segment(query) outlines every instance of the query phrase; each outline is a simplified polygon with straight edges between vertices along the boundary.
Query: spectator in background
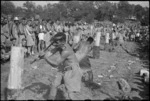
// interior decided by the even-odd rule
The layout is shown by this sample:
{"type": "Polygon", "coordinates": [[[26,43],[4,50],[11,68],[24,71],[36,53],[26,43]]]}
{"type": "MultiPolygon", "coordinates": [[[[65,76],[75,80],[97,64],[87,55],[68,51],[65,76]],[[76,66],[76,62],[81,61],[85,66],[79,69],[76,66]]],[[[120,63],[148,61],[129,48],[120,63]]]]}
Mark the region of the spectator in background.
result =
{"type": "Polygon", "coordinates": [[[35,40],[34,52],[38,52],[39,50],[38,51],[38,46],[39,40],[38,35],[40,31],[40,26],[39,28],[40,24],[39,26],[39,21],[40,20],[36,19],[34,21],[33,27],[33,31],[35,38],[34,42],[35,40]]]}
{"type": "Polygon", "coordinates": [[[28,20],[27,23],[25,30],[27,37],[27,45],[28,51],[28,55],[34,54],[33,50],[34,51],[33,49],[35,44],[33,37],[34,34],[33,33],[32,27],[30,26],[31,24],[31,20],[28,20]]]}
{"type": "Polygon", "coordinates": [[[19,35],[20,31],[19,26],[19,18],[17,17],[14,18],[14,23],[12,27],[12,32],[13,38],[16,38],[16,41],[15,46],[18,46],[20,44],[19,39],[19,35]]]}
{"type": "Polygon", "coordinates": [[[105,28],[105,33],[104,31],[105,35],[105,50],[108,50],[109,46],[110,35],[109,37],[110,34],[108,28],[105,28]]]}
{"type": "Polygon", "coordinates": [[[46,31],[44,39],[45,43],[45,47],[48,47],[49,43],[50,45],[50,40],[52,36],[51,32],[52,34],[52,30],[51,21],[49,19],[46,24],[47,33],[46,31]]]}
{"type": "Polygon", "coordinates": [[[40,27],[39,25],[40,29],[40,31],[38,35],[39,40],[38,47],[39,52],[43,51],[43,50],[45,46],[44,37],[46,32],[45,21],[43,19],[40,23],[40,27]]]}
{"type": "Polygon", "coordinates": [[[27,37],[26,32],[25,34],[25,29],[27,21],[25,18],[22,18],[22,20],[19,26],[20,33],[19,34],[19,39],[21,43],[22,41],[22,39],[27,37]]]}

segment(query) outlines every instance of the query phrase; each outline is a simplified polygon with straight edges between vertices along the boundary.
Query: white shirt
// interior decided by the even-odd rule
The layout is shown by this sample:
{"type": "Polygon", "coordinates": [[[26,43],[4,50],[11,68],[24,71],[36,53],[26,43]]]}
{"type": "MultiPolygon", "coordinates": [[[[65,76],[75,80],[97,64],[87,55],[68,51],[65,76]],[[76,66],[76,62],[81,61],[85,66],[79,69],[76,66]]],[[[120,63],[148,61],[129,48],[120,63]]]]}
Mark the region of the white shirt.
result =
{"type": "Polygon", "coordinates": [[[109,43],[109,33],[106,33],[105,37],[106,37],[105,43],[109,43]]]}

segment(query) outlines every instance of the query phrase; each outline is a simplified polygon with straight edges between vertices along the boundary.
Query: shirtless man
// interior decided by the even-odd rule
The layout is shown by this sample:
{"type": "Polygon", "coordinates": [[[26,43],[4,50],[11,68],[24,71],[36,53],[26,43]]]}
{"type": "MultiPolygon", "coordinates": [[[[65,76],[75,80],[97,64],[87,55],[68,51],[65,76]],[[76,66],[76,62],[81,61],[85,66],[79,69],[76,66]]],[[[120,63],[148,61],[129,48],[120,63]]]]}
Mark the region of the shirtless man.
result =
{"type": "Polygon", "coordinates": [[[89,54],[92,49],[93,44],[92,44],[94,40],[92,37],[89,37],[86,41],[82,41],[75,47],[74,48],[76,52],[75,54],[79,62],[79,64],[83,73],[84,73],[84,79],[85,81],[89,81],[92,82],[93,80],[93,74],[91,68],[91,66],[88,54],[89,54]]]}
{"type": "MultiPolygon", "coordinates": [[[[56,76],[56,78],[53,83],[52,86],[50,94],[50,99],[52,99],[54,100],[56,96],[57,92],[57,87],[62,84],[61,83],[62,79],[64,80],[64,84],[67,89],[68,96],[69,98],[74,100],[75,98],[76,100],[76,94],[80,92],[81,86],[82,71],[81,70],[79,66],[79,63],[72,49],[66,42],[66,35],[64,33],[60,32],[56,34],[53,38],[53,42],[54,42],[53,46],[54,46],[56,50],[52,52],[51,50],[50,54],[52,55],[45,55],[44,57],[47,62],[54,67],[56,67],[61,64],[62,64],[62,62],[65,67],[66,71],[64,73],[58,72],[56,76]],[[60,57],[58,57],[57,61],[55,61],[50,57],[57,52],[58,52],[60,53],[60,57]]],[[[43,54],[45,53],[41,53],[41,57],[43,54]]]]}

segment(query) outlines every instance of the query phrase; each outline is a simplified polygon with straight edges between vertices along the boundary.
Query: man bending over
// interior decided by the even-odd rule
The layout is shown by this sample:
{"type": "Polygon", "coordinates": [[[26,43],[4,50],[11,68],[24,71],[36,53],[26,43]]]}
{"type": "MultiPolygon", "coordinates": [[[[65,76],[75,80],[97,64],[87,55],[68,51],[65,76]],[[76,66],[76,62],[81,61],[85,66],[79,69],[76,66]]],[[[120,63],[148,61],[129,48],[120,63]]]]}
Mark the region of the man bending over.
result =
{"type": "Polygon", "coordinates": [[[79,64],[81,68],[81,69],[85,75],[84,76],[85,81],[91,81],[92,83],[93,79],[93,74],[91,68],[90,59],[89,61],[89,56],[88,56],[90,52],[92,49],[93,44],[92,44],[94,40],[92,37],[90,37],[86,40],[88,41],[81,41],[78,45],[74,47],[74,50],[77,52],[75,54],[79,62],[79,64]]]}
{"type": "MultiPolygon", "coordinates": [[[[53,42],[54,42],[53,44],[55,51],[49,53],[51,54],[50,56],[46,55],[44,57],[45,59],[51,66],[56,67],[61,64],[62,64],[62,62],[65,67],[65,71],[63,73],[58,71],[57,76],[56,74],[56,78],[52,84],[52,86],[50,94],[50,99],[52,99],[54,100],[56,96],[57,92],[57,87],[62,84],[61,83],[62,79],[64,80],[64,84],[67,89],[67,92],[70,99],[75,100],[76,98],[76,94],[80,92],[81,86],[82,71],[81,70],[79,66],[79,63],[75,55],[73,49],[68,45],[70,44],[66,43],[66,35],[64,33],[60,32],[56,34],[53,38],[53,42]],[[57,52],[58,52],[60,53],[60,57],[58,57],[57,61],[55,61],[50,57],[57,52]]],[[[42,56],[45,53],[41,53],[42,56]]]]}

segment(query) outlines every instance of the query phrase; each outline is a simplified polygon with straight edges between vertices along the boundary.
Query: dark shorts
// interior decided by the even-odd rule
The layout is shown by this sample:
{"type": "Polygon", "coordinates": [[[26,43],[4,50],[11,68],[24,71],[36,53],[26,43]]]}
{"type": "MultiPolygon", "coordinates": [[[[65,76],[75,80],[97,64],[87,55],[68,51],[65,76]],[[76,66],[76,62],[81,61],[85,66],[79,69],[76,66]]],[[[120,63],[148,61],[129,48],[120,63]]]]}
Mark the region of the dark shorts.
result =
{"type": "Polygon", "coordinates": [[[79,64],[81,69],[91,69],[91,66],[90,61],[88,56],[87,56],[81,60],[79,64]]]}
{"type": "Polygon", "coordinates": [[[99,59],[100,55],[100,47],[98,46],[94,46],[93,49],[93,56],[95,59],[99,59]]]}

